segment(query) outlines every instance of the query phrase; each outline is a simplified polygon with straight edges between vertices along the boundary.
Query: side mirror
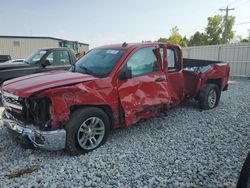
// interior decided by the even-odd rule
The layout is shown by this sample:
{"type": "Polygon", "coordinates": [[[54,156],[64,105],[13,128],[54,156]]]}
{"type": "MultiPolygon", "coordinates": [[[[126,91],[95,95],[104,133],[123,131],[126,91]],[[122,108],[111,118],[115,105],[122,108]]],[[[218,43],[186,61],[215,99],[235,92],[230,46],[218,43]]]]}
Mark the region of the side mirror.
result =
{"type": "Polygon", "coordinates": [[[131,67],[125,67],[127,68],[123,68],[120,73],[119,78],[121,80],[126,80],[132,78],[132,72],[131,67]]]}
{"type": "Polygon", "coordinates": [[[45,66],[51,65],[50,61],[48,60],[46,60],[42,62],[41,65],[43,67],[47,67],[45,66]]]}

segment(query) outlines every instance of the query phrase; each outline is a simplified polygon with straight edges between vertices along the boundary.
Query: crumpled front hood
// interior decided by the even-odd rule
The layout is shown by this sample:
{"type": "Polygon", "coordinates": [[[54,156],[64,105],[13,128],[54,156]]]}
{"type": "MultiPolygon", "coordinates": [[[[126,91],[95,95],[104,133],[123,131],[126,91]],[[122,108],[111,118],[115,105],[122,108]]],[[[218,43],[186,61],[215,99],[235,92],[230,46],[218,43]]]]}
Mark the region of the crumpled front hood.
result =
{"type": "Polygon", "coordinates": [[[14,94],[21,97],[28,97],[33,94],[50,88],[56,87],[73,84],[96,79],[96,78],[90,75],[78,73],[74,73],[67,71],[50,71],[52,72],[39,73],[26,76],[13,79],[7,81],[3,83],[2,90],[14,94]]]}

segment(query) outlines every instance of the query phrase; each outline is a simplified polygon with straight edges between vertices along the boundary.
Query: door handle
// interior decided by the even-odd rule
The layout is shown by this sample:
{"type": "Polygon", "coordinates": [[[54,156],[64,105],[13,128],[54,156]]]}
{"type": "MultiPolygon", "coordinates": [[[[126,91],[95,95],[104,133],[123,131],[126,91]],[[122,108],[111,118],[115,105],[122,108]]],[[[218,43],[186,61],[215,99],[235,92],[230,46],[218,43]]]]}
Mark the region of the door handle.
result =
{"type": "Polygon", "coordinates": [[[156,77],[155,82],[161,82],[165,80],[165,78],[161,77],[157,78],[156,77]]]}

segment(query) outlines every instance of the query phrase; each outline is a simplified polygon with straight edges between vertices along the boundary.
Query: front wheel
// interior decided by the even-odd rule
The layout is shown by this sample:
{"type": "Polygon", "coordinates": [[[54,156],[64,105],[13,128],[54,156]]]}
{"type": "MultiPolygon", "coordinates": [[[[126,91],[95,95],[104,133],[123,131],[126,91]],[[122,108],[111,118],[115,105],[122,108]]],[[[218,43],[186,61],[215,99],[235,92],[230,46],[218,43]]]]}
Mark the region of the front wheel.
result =
{"type": "Polygon", "coordinates": [[[98,108],[93,107],[89,107],[87,108],[83,108],[76,111],[72,114],[71,118],[65,127],[66,131],[66,149],[70,154],[75,155],[85,153],[93,150],[105,143],[109,134],[110,126],[109,119],[105,112],[98,108]]]}
{"type": "Polygon", "coordinates": [[[216,84],[207,84],[203,91],[199,94],[199,104],[200,108],[207,110],[210,109],[214,108],[218,105],[220,98],[221,92],[219,88],[216,84]]]}

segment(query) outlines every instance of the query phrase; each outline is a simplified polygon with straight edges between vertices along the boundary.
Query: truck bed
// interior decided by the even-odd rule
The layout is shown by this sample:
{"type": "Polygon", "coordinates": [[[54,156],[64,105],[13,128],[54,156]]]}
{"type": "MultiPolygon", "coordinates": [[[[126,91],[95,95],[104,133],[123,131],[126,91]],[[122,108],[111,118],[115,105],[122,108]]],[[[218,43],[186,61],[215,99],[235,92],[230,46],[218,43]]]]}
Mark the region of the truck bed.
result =
{"type": "Polygon", "coordinates": [[[216,61],[208,60],[195,59],[183,58],[183,68],[198,67],[202,67],[215,64],[222,63],[224,62],[220,61],[216,61]]]}
{"type": "Polygon", "coordinates": [[[199,92],[199,91],[203,89],[207,82],[212,82],[217,83],[223,91],[225,87],[229,76],[229,65],[220,61],[203,60],[197,59],[190,59],[184,58],[183,60],[183,64],[184,86],[184,92],[186,96],[186,98],[192,98],[196,96],[199,92]],[[221,79],[221,78],[225,78],[226,79],[221,79]]]}
{"type": "Polygon", "coordinates": [[[183,68],[184,70],[193,71],[197,73],[201,73],[205,72],[209,69],[212,68],[210,67],[216,64],[221,64],[224,62],[220,61],[203,60],[199,59],[192,59],[184,58],[183,61],[183,68]]]}

